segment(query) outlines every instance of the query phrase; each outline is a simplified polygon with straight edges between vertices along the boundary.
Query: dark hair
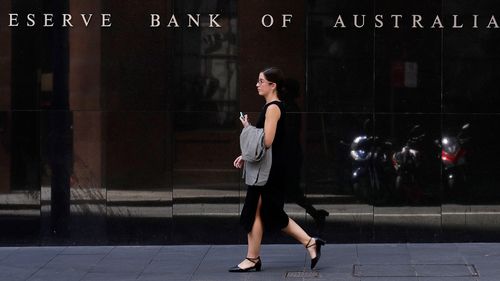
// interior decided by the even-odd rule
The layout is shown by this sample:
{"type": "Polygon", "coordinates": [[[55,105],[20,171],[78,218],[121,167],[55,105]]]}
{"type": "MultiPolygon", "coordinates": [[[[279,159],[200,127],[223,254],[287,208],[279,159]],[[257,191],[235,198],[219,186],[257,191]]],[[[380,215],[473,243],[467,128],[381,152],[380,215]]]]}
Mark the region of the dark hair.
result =
{"type": "Polygon", "coordinates": [[[278,94],[278,98],[283,99],[285,95],[285,87],[284,82],[285,80],[283,72],[279,68],[275,67],[268,67],[261,71],[261,72],[267,80],[276,84],[277,94],[278,94]]]}

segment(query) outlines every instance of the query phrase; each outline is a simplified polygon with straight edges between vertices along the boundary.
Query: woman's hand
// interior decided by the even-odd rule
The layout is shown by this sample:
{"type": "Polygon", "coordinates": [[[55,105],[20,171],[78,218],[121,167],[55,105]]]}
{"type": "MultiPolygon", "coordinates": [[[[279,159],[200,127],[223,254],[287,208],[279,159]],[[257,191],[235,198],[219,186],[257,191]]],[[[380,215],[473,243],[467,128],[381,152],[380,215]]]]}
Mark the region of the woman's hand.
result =
{"type": "Polygon", "coordinates": [[[246,113],[244,116],[239,118],[244,128],[245,127],[246,127],[250,125],[250,123],[248,119],[248,115],[246,113]]]}
{"type": "Polygon", "coordinates": [[[244,163],[244,160],[243,160],[241,155],[239,156],[234,160],[233,164],[235,168],[242,168],[244,163]]]}

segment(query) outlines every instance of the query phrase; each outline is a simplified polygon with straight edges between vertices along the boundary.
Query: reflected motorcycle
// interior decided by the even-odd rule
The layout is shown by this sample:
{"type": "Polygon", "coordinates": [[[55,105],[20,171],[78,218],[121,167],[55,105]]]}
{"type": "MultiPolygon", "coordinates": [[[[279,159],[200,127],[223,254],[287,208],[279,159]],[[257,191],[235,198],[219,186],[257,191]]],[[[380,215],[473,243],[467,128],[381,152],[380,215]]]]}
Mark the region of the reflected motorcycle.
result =
{"type": "Polygon", "coordinates": [[[454,190],[466,183],[467,177],[466,173],[467,155],[467,151],[466,147],[470,140],[470,124],[466,123],[461,128],[457,134],[444,135],[441,140],[437,140],[436,143],[441,149],[441,160],[443,169],[444,185],[445,189],[450,190],[454,190]]]}
{"type": "Polygon", "coordinates": [[[406,142],[401,149],[393,154],[392,159],[393,166],[396,172],[395,184],[394,185],[397,197],[402,197],[413,202],[417,202],[421,200],[423,196],[423,192],[420,185],[421,174],[420,167],[422,162],[421,149],[422,142],[425,136],[421,129],[420,125],[415,125],[410,131],[409,135],[406,142]]]}
{"type": "MultiPolygon", "coordinates": [[[[384,197],[388,181],[386,180],[388,173],[391,169],[390,164],[390,152],[391,142],[385,141],[376,136],[370,136],[364,133],[354,138],[350,145],[349,154],[352,164],[351,181],[353,192],[357,197],[363,200],[367,200],[371,199],[378,200],[384,197]]],[[[367,122],[365,120],[365,132],[367,122]]]]}

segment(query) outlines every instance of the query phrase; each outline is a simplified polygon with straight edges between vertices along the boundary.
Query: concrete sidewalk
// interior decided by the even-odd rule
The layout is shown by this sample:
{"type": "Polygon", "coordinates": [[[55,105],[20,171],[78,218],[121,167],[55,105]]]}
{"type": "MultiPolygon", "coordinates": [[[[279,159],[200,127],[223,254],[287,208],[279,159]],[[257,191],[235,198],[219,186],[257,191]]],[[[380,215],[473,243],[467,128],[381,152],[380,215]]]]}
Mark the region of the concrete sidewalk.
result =
{"type": "Polygon", "coordinates": [[[500,280],[500,243],[452,243],[448,244],[343,244],[327,245],[323,248],[322,257],[315,271],[309,271],[309,259],[304,248],[297,244],[263,245],[262,252],[263,272],[229,273],[226,269],[237,264],[246,254],[246,245],[235,245],[213,246],[209,245],[187,246],[100,246],[40,247],[0,247],[0,280],[5,281],[17,280],[80,281],[100,280],[104,281],[149,280],[197,280],[201,281],[246,280],[331,280],[344,281],[348,280],[421,281],[458,281],[481,280],[496,281],[500,280]]]}

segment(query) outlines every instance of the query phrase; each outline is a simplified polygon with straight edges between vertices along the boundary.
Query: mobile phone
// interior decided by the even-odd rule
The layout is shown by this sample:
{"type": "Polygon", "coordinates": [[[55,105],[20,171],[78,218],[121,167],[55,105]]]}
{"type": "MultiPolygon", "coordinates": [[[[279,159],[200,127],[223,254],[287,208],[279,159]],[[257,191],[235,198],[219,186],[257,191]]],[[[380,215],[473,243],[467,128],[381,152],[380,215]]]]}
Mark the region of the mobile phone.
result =
{"type": "Polygon", "coordinates": [[[240,114],[240,118],[242,118],[243,120],[244,116],[244,115],[241,111],[240,114]]]}

